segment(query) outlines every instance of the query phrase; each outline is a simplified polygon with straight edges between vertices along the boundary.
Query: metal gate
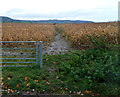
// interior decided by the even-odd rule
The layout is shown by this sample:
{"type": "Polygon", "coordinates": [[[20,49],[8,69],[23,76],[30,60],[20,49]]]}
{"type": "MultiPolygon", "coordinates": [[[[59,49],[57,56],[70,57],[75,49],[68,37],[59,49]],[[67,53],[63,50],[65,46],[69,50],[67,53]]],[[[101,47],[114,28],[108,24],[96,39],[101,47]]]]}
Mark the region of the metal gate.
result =
{"type": "Polygon", "coordinates": [[[30,65],[16,65],[19,64],[36,64],[36,65],[40,64],[41,69],[42,67],[42,41],[38,42],[39,41],[0,41],[0,64],[3,64],[1,65],[0,66],[1,67],[23,67],[32,66],[30,65]]]}

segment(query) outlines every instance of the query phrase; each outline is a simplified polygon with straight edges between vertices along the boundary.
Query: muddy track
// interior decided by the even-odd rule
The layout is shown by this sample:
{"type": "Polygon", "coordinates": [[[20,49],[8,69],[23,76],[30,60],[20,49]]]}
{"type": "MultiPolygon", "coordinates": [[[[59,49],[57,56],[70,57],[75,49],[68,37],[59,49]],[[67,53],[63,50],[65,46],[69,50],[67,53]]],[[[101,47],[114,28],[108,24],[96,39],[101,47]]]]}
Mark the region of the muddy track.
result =
{"type": "Polygon", "coordinates": [[[56,36],[55,35],[54,39],[50,44],[50,45],[44,48],[43,53],[44,54],[54,55],[59,54],[64,54],[66,52],[70,51],[72,49],[71,46],[70,42],[65,39],[61,34],[59,31],[56,36]]]}

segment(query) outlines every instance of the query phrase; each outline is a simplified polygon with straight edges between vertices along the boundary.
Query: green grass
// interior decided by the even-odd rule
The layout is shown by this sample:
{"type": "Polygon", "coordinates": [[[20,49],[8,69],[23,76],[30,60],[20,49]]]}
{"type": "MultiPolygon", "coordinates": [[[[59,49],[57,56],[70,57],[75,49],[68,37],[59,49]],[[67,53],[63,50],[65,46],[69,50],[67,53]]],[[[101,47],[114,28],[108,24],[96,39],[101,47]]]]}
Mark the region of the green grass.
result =
{"type": "Polygon", "coordinates": [[[81,92],[86,95],[120,95],[120,66],[118,60],[118,56],[117,58],[118,52],[114,50],[94,49],[88,49],[84,50],[72,51],[68,54],[60,55],[44,55],[43,63],[43,67],[44,68],[40,69],[39,65],[37,65],[30,67],[18,67],[20,68],[15,67],[3,68],[2,75],[3,73],[3,83],[4,81],[3,88],[6,89],[10,89],[18,91],[29,91],[33,89],[34,89],[40,93],[45,94],[77,94],[81,92]]]}

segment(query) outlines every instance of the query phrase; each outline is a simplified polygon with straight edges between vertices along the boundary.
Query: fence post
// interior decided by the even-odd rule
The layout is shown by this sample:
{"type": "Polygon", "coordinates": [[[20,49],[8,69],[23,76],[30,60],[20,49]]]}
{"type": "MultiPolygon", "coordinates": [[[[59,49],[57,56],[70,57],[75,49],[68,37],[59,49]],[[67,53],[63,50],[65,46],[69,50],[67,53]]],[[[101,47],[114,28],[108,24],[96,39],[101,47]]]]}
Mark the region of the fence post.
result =
{"type": "Polygon", "coordinates": [[[37,40],[36,43],[36,64],[38,64],[38,59],[39,61],[38,55],[39,57],[38,52],[38,48],[39,44],[37,40]]]}
{"type": "Polygon", "coordinates": [[[42,68],[43,60],[43,53],[42,49],[43,43],[44,42],[40,41],[40,68],[42,68]]]}

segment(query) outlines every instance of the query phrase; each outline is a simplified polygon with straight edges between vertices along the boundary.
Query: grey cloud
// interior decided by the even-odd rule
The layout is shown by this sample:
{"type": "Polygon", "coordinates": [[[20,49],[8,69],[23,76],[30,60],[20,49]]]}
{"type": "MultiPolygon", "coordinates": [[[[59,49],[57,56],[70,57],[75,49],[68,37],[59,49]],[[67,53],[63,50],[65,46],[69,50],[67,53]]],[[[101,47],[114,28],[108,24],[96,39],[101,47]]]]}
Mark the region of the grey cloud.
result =
{"type": "Polygon", "coordinates": [[[87,19],[91,20],[100,21],[112,21],[117,20],[117,16],[118,12],[115,8],[110,9],[109,7],[108,9],[106,8],[107,9],[101,8],[97,9],[85,10],[83,10],[65,11],[57,13],[53,13],[47,14],[37,13],[31,12],[29,11],[31,10],[27,11],[23,9],[12,9],[6,12],[7,15],[11,17],[23,19],[60,19],[64,18],[73,19],[77,18],[82,19],[88,20],[87,19]]]}

